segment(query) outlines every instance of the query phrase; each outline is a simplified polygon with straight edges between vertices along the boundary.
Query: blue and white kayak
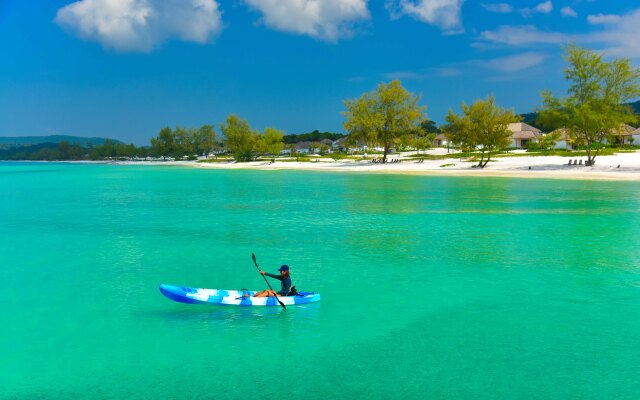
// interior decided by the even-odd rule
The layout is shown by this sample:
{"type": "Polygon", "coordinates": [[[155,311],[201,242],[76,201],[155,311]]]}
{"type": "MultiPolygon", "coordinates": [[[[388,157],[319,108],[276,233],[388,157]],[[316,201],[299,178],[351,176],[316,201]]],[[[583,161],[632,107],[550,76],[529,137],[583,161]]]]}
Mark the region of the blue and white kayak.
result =
{"type": "MultiPolygon", "coordinates": [[[[281,306],[274,297],[252,297],[257,291],[239,290],[226,290],[195,288],[162,284],[159,287],[161,293],[168,298],[175,301],[192,304],[208,304],[225,305],[248,306],[281,306]]],[[[286,306],[304,304],[320,301],[320,294],[313,292],[299,292],[294,296],[277,296],[286,306]]]]}

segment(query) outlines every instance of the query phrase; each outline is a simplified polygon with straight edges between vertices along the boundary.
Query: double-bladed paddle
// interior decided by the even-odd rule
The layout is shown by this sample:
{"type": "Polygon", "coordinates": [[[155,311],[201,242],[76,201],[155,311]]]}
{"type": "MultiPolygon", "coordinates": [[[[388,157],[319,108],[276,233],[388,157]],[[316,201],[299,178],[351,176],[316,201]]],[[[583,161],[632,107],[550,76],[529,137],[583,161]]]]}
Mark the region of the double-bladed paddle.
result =
{"type": "MultiPolygon", "coordinates": [[[[279,299],[276,293],[278,292],[274,291],[269,282],[264,275],[261,274],[271,291],[273,292],[276,299],[285,311],[286,311],[286,307],[284,303],[279,299]]],[[[256,254],[252,253],[252,258],[255,265],[259,272],[261,272],[261,270],[258,265],[256,259],[255,255],[256,254]]]]}

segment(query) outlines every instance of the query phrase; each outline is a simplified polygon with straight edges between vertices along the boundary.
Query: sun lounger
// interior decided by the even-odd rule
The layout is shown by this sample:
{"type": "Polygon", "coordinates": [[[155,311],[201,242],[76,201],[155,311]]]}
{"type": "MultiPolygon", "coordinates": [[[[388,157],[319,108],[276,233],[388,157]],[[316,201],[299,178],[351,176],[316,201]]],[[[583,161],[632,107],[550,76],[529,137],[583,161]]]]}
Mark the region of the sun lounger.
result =
{"type": "Polygon", "coordinates": [[[570,158],[567,165],[572,165],[572,161],[570,158]]]}
{"type": "Polygon", "coordinates": [[[578,166],[579,165],[583,165],[583,160],[581,159],[580,158],[578,166]]]}

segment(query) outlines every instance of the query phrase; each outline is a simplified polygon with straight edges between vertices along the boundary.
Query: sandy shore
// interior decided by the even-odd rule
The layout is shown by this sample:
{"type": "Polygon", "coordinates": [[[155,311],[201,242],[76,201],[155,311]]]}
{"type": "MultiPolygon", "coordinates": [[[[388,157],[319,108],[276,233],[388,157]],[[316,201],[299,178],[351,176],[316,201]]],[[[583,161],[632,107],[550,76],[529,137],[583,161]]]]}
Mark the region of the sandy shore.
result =
{"type": "MultiPolygon", "coordinates": [[[[557,156],[514,156],[497,158],[483,169],[473,168],[474,163],[459,159],[425,160],[420,164],[414,159],[399,156],[403,161],[399,163],[379,164],[373,163],[369,160],[357,161],[353,160],[337,161],[323,159],[319,162],[289,162],[277,161],[273,163],[263,161],[242,163],[229,162],[201,163],[184,161],[172,162],[120,162],[123,164],[179,165],[213,169],[247,169],[270,170],[302,170],[338,172],[342,171],[353,172],[441,176],[504,177],[558,179],[615,180],[640,180],[640,152],[622,153],[611,156],[598,156],[594,167],[567,165],[570,158],[557,156]]],[[[446,149],[434,149],[427,154],[439,154],[446,153],[446,149]]],[[[586,157],[575,157],[570,159],[582,159],[584,164],[586,157]]]]}

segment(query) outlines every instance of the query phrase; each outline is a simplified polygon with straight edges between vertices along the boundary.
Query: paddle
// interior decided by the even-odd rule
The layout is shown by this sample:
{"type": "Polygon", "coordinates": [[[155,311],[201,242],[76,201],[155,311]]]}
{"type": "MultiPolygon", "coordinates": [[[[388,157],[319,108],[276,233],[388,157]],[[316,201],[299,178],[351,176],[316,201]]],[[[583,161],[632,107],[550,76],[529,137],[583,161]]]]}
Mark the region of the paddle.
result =
{"type": "MultiPolygon", "coordinates": [[[[279,299],[276,293],[271,286],[269,282],[264,275],[261,274],[271,291],[273,291],[276,299],[286,312],[286,307],[284,303],[279,299]]],[[[252,258],[255,265],[259,272],[261,272],[261,270],[258,265],[256,259],[255,255],[256,254],[252,253],[252,258]]]]}

